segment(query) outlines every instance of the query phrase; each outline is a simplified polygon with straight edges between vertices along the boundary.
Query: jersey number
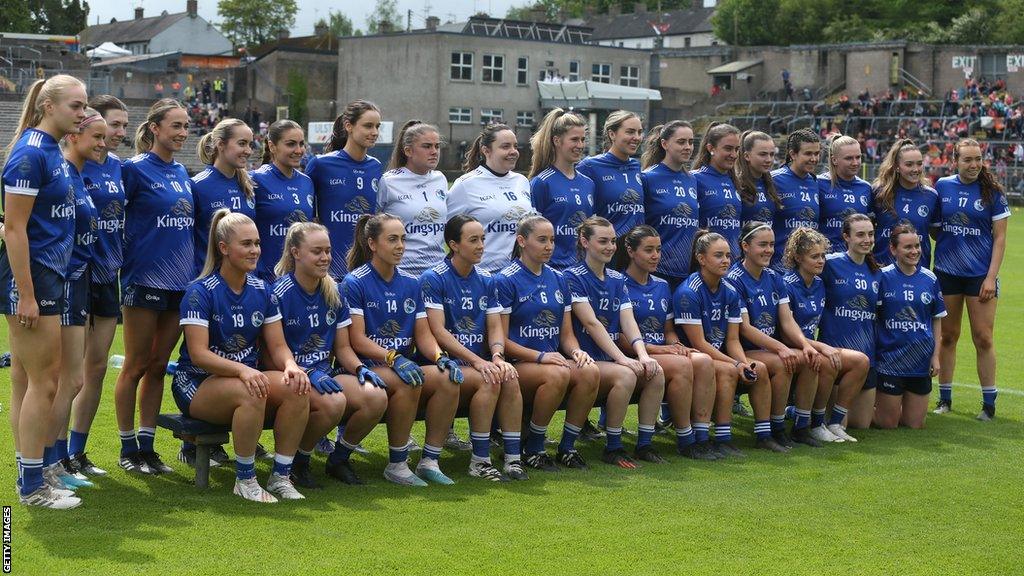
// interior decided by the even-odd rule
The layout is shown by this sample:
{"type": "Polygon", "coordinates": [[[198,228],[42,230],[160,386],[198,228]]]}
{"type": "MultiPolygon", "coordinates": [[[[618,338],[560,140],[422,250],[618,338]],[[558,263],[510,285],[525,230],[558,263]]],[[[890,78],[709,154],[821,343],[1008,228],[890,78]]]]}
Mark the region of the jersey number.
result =
{"type": "Polygon", "coordinates": [[[232,317],[234,327],[239,328],[244,327],[244,314],[233,314],[232,317]]]}

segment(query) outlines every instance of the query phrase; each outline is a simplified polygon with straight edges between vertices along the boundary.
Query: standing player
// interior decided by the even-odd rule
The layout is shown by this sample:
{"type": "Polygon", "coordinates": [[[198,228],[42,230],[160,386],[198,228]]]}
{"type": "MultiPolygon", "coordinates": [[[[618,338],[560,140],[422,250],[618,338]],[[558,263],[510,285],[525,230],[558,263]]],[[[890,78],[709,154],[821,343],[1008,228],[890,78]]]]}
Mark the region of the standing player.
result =
{"type": "Polygon", "coordinates": [[[255,200],[255,221],[261,240],[261,253],[259,265],[254,275],[272,284],[276,277],[274,269],[283,252],[287,231],[291,224],[314,220],[314,192],[312,180],[299,169],[307,147],[302,128],[292,120],[282,119],[275,122],[269,126],[260,167],[250,173],[255,200]]]}
{"type": "Polygon", "coordinates": [[[579,224],[594,214],[595,184],[590,178],[576,171],[575,167],[582,157],[586,140],[586,121],[576,113],[557,108],[546,115],[538,129],[531,138],[533,154],[529,175],[531,187],[531,199],[534,210],[554,224],[556,233],[555,250],[549,264],[560,271],[577,264],[576,246],[579,224]]]}
{"type": "MultiPolygon", "coordinates": [[[[790,134],[787,140],[786,165],[770,173],[779,195],[780,205],[776,213],[773,227],[778,245],[785,245],[790,234],[799,227],[818,228],[820,218],[818,184],[815,172],[820,158],[821,146],[819,136],[809,129],[799,129],[790,134]]],[[[787,272],[781,265],[782,253],[776,253],[772,261],[772,267],[783,273],[787,272]]]]}
{"type": "Polygon", "coordinates": [[[923,428],[931,389],[931,378],[939,373],[939,350],[935,339],[941,328],[941,318],[947,315],[936,275],[920,265],[922,251],[920,236],[911,224],[901,224],[893,228],[890,238],[890,248],[897,262],[882,269],[880,288],[881,301],[877,326],[878,342],[878,393],[876,397],[874,424],[881,428],[895,428],[900,425],[915,428],[923,428]]]}
{"type": "Polygon", "coordinates": [[[640,179],[641,165],[633,156],[638,152],[642,138],[643,127],[639,116],[632,112],[618,110],[608,115],[603,128],[605,153],[586,158],[577,165],[578,171],[593,180],[595,185],[594,212],[612,222],[618,235],[624,234],[634,227],[644,222],[644,204],[642,183],[640,179]]]}
{"type": "Polygon", "coordinates": [[[874,180],[870,208],[875,218],[878,235],[875,251],[876,260],[883,266],[893,263],[893,256],[888,248],[890,230],[901,221],[911,222],[921,238],[921,265],[926,268],[931,267],[931,228],[940,214],[939,198],[935,190],[923,182],[923,155],[911,139],[902,139],[895,142],[884,159],[874,180]]]}
{"type": "Polygon", "coordinates": [[[331,269],[331,277],[340,282],[347,272],[346,257],[355,236],[355,224],[361,215],[375,213],[377,192],[383,169],[379,160],[367,154],[378,138],[381,119],[380,109],[373,103],[361,99],[348,103],[334,122],[330,141],[325,148],[325,153],[310,160],[305,169],[314,184],[318,220],[328,228],[333,251],[331,269]]]}
{"type": "Polygon", "coordinates": [[[940,200],[940,215],[935,228],[937,236],[934,270],[939,279],[948,313],[942,321],[942,334],[940,354],[940,400],[935,413],[950,412],[952,396],[952,382],[956,361],[956,347],[959,339],[964,302],[967,308],[973,341],[976,351],[978,375],[982,390],[983,404],[977,419],[984,421],[994,418],[997,393],[996,382],[996,358],[993,335],[999,289],[998,274],[1005,254],[1007,222],[1010,212],[1002,187],[984,163],[980,145],[972,139],[961,139],[954,147],[954,158],[957,164],[957,174],[938,180],[936,187],[940,200]]]}
{"type": "Polygon", "coordinates": [[[436,169],[439,159],[441,142],[437,127],[418,120],[410,120],[404,125],[399,133],[388,168],[382,177],[378,188],[377,203],[378,211],[393,214],[403,221],[406,228],[406,247],[402,269],[418,277],[444,257],[443,233],[447,219],[447,181],[444,175],[436,169]]]}
{"type": "Polygon", "coordinates": [[[774,222],[775,213],[781,203],[770,173],[774,165],[777,147],[774,141],[769,135],[759,131],[745,131],[741,138],[741,150],[737,158],[735,170],[738,187],[742,201],[741,226],[753,221],[769,223],[774,222]]]}
{"type": "Polygon", "coordinates": [[[733,171],[740,151],[740,131],[732,125],[712,122],[706,131],[701,141],[701,149],[693,165],[693,174],[697,182],[697,195],[699,206],[700,227],[719,234],[727,240],[731,254],[739,254],[739,238],[742,203],[733,171]]]}
{"type": "Polygon", "coordinates": [[[644,170],[641,174],[644,196],[646,223],[657,231],[662,246],[657,271],[660,277],[669,283],[669,291],[673,290],[687,277],[692,239],[699,227],[699,211],[696,180],[686,169],[694,147],[694,133],[689,123],[677,120],[654,128],[648,138],[642,160],[644,170]]]}
{"type": "Polygon", "coordinates": [[[467,153],[462,168],[465,173],[456,180],[447,195],[448,217],[464,214],[472,216],[484,225],[487,241],[481,267],[487,272],[496,273],[509,263],[509,255],[515,243],[516,226],[522,218],[533,212],[530,196],[530,184],[526,177],[514,171],[519,155],[515,131],[503,124],[490,124],[481,131],[467,153]]]}
{"type": "Polygon", "coordinates": [[[3,173],[4,242],[0,252],[0,281],[5,299],[4,312],[8,324],[12,361],[12,387],[11,418],[18,468],[20,500],[24,505],[67,510],[82,503],[72,492],[43,483],[43,459],[54,395],[58,386],[60,363],[53,361],[55,352],[61,349],[60,314],[62,310],[63,285],[72,250],[75,224],[74,198],[67,163],[59,151],[58,140],[76,131],[85,114],[87,99],[85,87],[79,79],[66,75],[58,75],[46,80],[36,80],[28,91],[13,139],[6,151],[7,160],[3,173]]]}
{"type": "Polygon", "coordinates": [[[819,228],[836,250],[841,250],[843,221],[850,215],[855,213],[868,214],[872,194],[870,184],[858,176],[861,166],[861,153],[860,144],[850,136],[833,135],[827,142],[827,171],[817,177],[820,212],[819,228]]]}
{"type": "Polygon", "coordinates": [[[179,322],[179,304],[194,272],[193,234],[194,218],[191,184],[184,166],[173,159],[188,137],[189,119],[186,108],[178,100],[162,99],[153,104],[135,136],[137,155],[123,163],[122,170],[126,196],[124,247],[124,261],[121,271],[123,330],[125,358],[115,389],[115,411],[121,443],[120,466],[129,472],[158,474],[172,471],[154,450],[156,421],[163,394],[164,376],[168,359],[181,333],[179,322]],[[137,436],[133,421],[138,393],[139,428],[137,436]]]}

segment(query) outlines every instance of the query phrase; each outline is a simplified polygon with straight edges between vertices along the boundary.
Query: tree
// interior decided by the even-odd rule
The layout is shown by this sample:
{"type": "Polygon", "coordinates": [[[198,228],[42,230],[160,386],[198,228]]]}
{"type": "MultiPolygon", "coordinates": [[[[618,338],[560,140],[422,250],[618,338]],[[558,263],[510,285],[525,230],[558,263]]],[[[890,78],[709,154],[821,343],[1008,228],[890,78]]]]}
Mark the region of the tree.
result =
{"type": "MultiPolygon", "coordinates": [[[[27,5],[33,23],[31,32],[46,34],[67,35],[76,35],[86,27],[89,8],[88,4],[79,0],[33,0],[27,5]]],[[[12,17],[9,13],[3,17],[12,17]]]]}
{"type": "Polygon", "coordinates": [[[780,8],[780,0],[723,0],[712,18],[712,25],[715,36],[732,45],[782,45],[775,22],[780,8]]]}
{"type": "Polygon", "coordinates": [[[0,30],[18,33],[32,33],[36,31],[28,5],[23,0],[0,0],[0,30]]]}
{"type": "Polygon", "coordinates": [[[295,0],[218,0],[218,14],[222,20],[221,27],[223,33],[237,46],[255,46],[276,39],[279,32],[291,29],[294,25],[298,8],[295,0]]]}
{"type": "Polygon", "coordinates": [[[287,90],[289,97],[289,118],[302,125],[306,123],[308,112],[308,89],[306,77],[301,72],[294,70],[290,70],[288,75],[287,90]]]}
{"type": "Polygon", "coordinates": [[[366,23],[367,27],[367,34],[373,34],[382,33],[388,31],[397,31],[402,28],[400,25],[401,20],[398,12],[396,0],[377,0],[374,10],[367,17],[366,23]]]}
{"type": "Polygon", "coordinates": [[[1024,0],[1002,0],[1001,13],[997,18],[993,18],[996,28],[994,35],[993,41],[1002,44],[1024,44],[1024,0]]]}
{"type": "Polygon", "coordinates": [[[345,37],[354,35],[353,22],[342,12],[331,9],[327,19],[321,18],[314,26],[327,26],[332,37],[345,37]]]}

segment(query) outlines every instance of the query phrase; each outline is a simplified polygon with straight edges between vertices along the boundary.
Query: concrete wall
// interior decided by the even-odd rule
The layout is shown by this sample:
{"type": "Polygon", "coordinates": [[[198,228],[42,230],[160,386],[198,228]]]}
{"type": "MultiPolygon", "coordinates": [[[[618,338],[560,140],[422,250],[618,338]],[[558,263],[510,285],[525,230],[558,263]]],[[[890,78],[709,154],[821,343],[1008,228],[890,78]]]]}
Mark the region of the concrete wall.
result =
{"type": "Polygon", "coordinates": [[[149,44],[148,53],[155,53],[179,51],[184,53],[208,55],[219,54],[231,54],[233,47],[231,43],[218,29],[201,17],[182,18],[152,38],[149,44]]]}
{"type": "Polygon", "coordinates": [[[905,63],[905,55],[904,48],[868,49],[847,52],[846,77],[846,91],[851,94],[855,94],[867,89],[874,95],[883,92],[891,87],[890,77],[892,54],[897,52],[901,63],[905,63]]]}

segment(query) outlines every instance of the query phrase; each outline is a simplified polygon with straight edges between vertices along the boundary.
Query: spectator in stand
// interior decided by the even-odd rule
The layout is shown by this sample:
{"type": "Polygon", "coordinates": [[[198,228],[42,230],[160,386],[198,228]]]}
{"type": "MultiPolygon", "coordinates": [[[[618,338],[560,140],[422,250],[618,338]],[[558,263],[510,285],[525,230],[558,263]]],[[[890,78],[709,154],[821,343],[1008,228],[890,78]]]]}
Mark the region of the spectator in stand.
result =
{"type": "Polygon", "coordinates": [[[202,102],[205,106],[211,103],[211,92],[212,88],[209,79],[204,79],[204,80],[201,86],[202,98],[202,102]]]}

